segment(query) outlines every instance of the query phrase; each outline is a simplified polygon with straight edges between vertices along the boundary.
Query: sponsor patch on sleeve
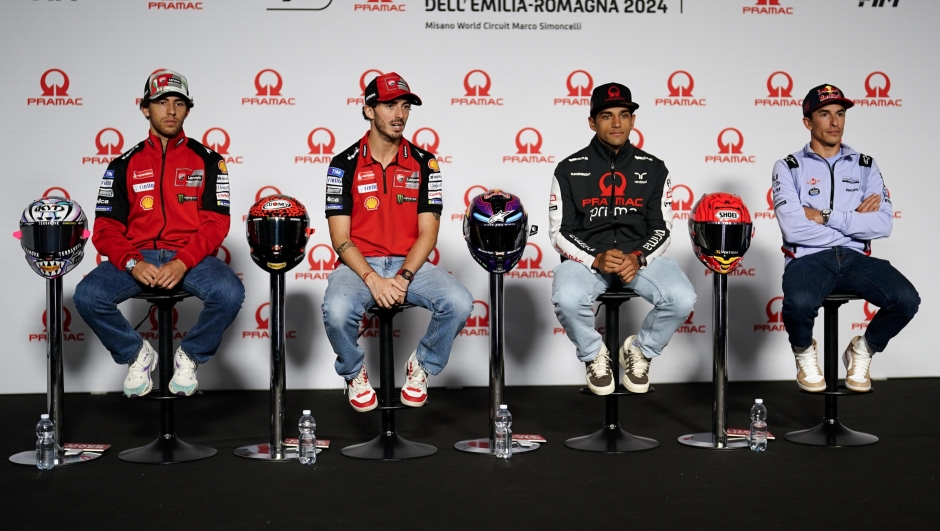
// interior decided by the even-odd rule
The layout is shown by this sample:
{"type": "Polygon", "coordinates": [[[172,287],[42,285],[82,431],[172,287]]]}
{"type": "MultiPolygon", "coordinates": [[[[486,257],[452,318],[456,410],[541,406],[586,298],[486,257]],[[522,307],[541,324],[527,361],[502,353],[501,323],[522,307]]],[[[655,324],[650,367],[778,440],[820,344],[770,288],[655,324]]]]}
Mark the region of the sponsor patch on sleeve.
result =
{"type": "Polygon", "coordinates": [[[342,185],[344,180],[340,177],[328,176],[326,181],[328,185],[342,185]]]}
{"type": "Polygon", "coordinates": [[[216,187],[216,191],[219,192],[228,192],[229,190],[229,184],[217,184],[216,187]]]}
{"type": "Polygon", "coordinates": [[[435,158],[432,158],[428,161],[428,165],[430,169],[431,169],[435,172],[439,172],[440,168],[438,162],[435,158]]]}
{"type": "Polygon", "coordinates": [[[216,195],[217,200],[229,200],[230,198],[230,193],[228,192],[218,192],[216,195]]]}
{"type": "Polygon", "coordinates": [[[227,174],[227,167],[223,159],[218,162],[218,168],[221,173],[223,173],[227,174]]]}
{"type": "Polygon", "coordinates": [[[155,189],[155,182],[151,182],[135,184],[133,187],[134,192],[150,191],[155,189]]]}
{"type": "Polygon", "coordinates": [[[440,191],[431,191],[429,192],[428,193],[428,197],[429,199],[436,198],[441,198],[442,196],[442,192],[440,191]]]}
{"type": "Polygon", "coordinates": [[[428,181],[431,182],[441,181],[441,173],[437,172],[433,173],[428,176],[428,181]]]}
{"type": "Polygon", "coordinates": [[[102,188],[111,188],[113,185],[114,180],[102,180],[100,186],[102,188]]]}
{"type": "Polygon", "coordinates": [[[219,174],[216,179],[217,183],[227,183],[229,182],[229,178],[228,174],[219,174]]]}
{"type": "Polygon", "coordinates": [[[113,189],[99,188],[98,195],[102,197],[113,197],[113,189]]]}
{"type": "Polygon", "coordinates": [[[97,211],[106,212],[110,212],[112,209],[112,207],[108,206],[96,206],[95,210],[97,211]]]}
{"type": "Polygon", "coordinates": [[[440,182],[429,182],[428,185],[428,189],[431,190],[441,190],[442,188],[442,183],[440,182]]]}
{"type": "Polygon", "coordinates": [[[429,199],[428,203],[431,204],[438,204],[438,205],[442,204],[442,200],[440,199],[429,199]]]}
{"type": "Polygon", "coordinates": [[[217,202],[217,206],[223,206],[227,207],[231,205],[230,204],[229,201],[218,200],[217,202]]]}
{"type": "Polygon", "coordinates": [[[334,186],[327,186],[326,193],[328,194],[337,195],[342,194],[343,190],[342,191],[342,187],[334,186]]]}
{"type": "Polygon", "coordinates": [[[357,187],[359,193],[377,192],[378,187],[376,182],[371,184],[364,185],[360,185],[357,187]]]}
{"type": "Polygon", "coordinates": [[[326,205],[326,210],[340,210],[344,208],[342,205],[336,204],[330,204],[326,205]]]}
{"type": "Polygon", "coordinates": [[[114,174],[113,170],[106,170],[102,178],[105,179],[112,179],[114,178],[114,174]]]}
{"type": "Polygon", "coordinates": [[[329,166],[327,175],[329,176],[342,177],[344,176],[344,170],[334,167],[330,167],[329,166]]]}

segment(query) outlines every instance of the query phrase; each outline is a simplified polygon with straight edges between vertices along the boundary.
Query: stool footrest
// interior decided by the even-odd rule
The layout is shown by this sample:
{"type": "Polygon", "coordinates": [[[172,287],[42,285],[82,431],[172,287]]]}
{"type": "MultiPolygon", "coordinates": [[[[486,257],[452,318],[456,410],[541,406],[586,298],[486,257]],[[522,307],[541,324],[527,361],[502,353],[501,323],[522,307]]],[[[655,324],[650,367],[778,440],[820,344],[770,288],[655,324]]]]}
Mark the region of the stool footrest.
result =
{"type": "Polygon", "coordinates": [[[152,401],[184,399],[197,397],[203,395],[202,391],[196,391],[194,394],[187,397],[174,395],[162,396],[160,393],[160,389],[153,389],[151,392],[144,396],[130,397],[124,397],[134,400],[152,401]]]}
{"type": "Polygon", "coordinates": [[[660,446],[657,440],[633,435],[625,431],[618,425],[611,427],[605,427],[590,435],[572,438],[565,441],[565,446],[574,449],[586,451],[609,453],[619,453],[640,451],[652,449],[660,446]]]}
{"type": "Polygon", "coordinates": [[[621,385],[618,385],[614,391],[608,395],[598,395],[590,390],[590,388],[586,387],[580,388],[579,391],[581,394],[601,397],[612,396],[627,396],[642,395],[650,393],[655,392],[655,387],[650,386],[647,393],[634,393],[629,391],[621,385]]]}
{"type": "Polygon", "coordinates": [[[399,436],[397,431],[390,434],[382,434],[368,442],[345,447],[340,451],[343,455],[354,458],[363,459],[393,461],[418,458],[432,455],[437,452],[437,448],[431,445],[409,441],[399,436]]]}
{"type": "Polygon", "coordinates": [[[825,396],[857,396],[870,394],[874,392],[874,388],[872,388],[868,391],[862,392],[858,392],[850,390],[843,385],[839,385],[837,391],[826,391],[812,392],[801,389],[799,391],[805,394],[825,396]]]}

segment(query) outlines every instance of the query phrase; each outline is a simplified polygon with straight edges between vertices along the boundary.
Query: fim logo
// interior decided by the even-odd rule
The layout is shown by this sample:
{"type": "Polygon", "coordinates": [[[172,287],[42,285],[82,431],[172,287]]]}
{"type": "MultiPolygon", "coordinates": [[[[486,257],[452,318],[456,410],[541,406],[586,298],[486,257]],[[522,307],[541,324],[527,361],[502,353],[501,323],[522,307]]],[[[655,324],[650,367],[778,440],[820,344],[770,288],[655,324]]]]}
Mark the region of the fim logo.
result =
{"type": "Polygon", "coordinates": [[[756,0],[756,4],[742,7],[742,14],[774,15],[793,15],[793,8],[791,7],[781,6],[780,0],[756,0]]]}
{"type": "Polygon", "coordinates": [[[869,324],[876,314],[878,310],[873,307],[867,300],[863,306],[863,310],[865,315],[864,320],[860,322],[854,322],[850,325],[852,330],[863,330],[867,329],[869,324]]]}
{"type": "Polygon", "coordinates": [[[353,9],[354,11],[367,12],[406,12],[406,4],[393,2],[393,0],[367,0],[367,3],[358,4],[354,4],[353,9]]]}
{"type": "Polygon", "coordinates": [[[356,105],[360,106],[364,105],[364,92],[369,82],[374,78],[383,74],[383,72],[373,69],[365,71],[360,77],[359,83],[360,89],[359,97],[347,98],[347,105],[356,105]]]}
{"type": "Polygon", "coordinates": [[[782,312],[781,312],[783,297],[778,296],[771,299],[767,304],[765,310],[767,317],[767,322],[763,324],[754,324],[754,332],[781,332],[785,330],[782,320],[782,312]]]}
{"type": "MultiPolygon", "coordinates": [[[[158,331],[159,327],[158,318],[158,310],[156,306],[152,306],[149,312],[148,317],[150,325],[150,330],[148,331],[139,332],[139,335],[146,340],[157,340],[159,337],[158,331]]],[[[177,326],[179,316],[175,306],[172,310],[172,327],[174,340],[181,340],[186,336],[187,332],[179,332],[177,326]]]]}
{"type": "Polygon", "coordinates": [[[518,132],[515,138],[515,142],[517,149],[516,155],[507,155],[502,157],[502,163],[555,163],[555,156],[542,156],[541,151],[543,140],[541,133],[537,129],[530,127],[525,127],[518,132]]]}
{"type": "Polygon", "coordinates": [[[772,220],[776,218],[775,213],[773,197],[773,191],[772,187],[768,189],[766,196],[767,209],[764,211],[755,211],[754,214],[755,219],[768,219],[772,220]]]}
{"type": "Polygon", "coordinates": [[[321,243],[312,247],[309,251],[307,256],[307,260],[310,267],[307,272],[295,272],[295,279],[304,280],[325,280],[334,269],[337,258],[334,249],[329,245],[321,243]]]}
{"type": "MultiPolygon", "coordinates": [[[[62,335],[64,341],[85,341],[84,332],[73,333],[70,329],[72,319],[70,310],[63,305],[63,318],[62,335]]],[[[28,341],[48,341],[47,311],[43,311],[41,319],[43,327],[42,333],[36,333],[28,334],[28,341]]]]}
{"type": "MultiPolygon", "coordinates": [[[[234,156],[229,153],[229,149],[231,141],[230,137],[226,130],[219,127],[212,127],[205,132],[202,137],[202,144],[222,156],[225,164],[243,164],[243,156],[234,156]]],[[[219,169],[227,174],[227,170],[224,166],[219,169]]]]}
{"type": "Polygon", "coordinates": [[[418,147],[431,153],[439,163],[446,163],[448,164],[453,162],[451,155],[442,155],[439,151],[440,138],[438,133],[434,129],[427,127],[423,127],[416,130],[412,138],[412,143],[418,147]]]}
{"type": "MultiPolygon", "coordinates": [[[[247,330],[242,332],[242,339],[270,339],[269,324],[270,302],[265,302],[258,307],[255,313],[255,317],[257,326],[256,330],[247,330]]],[[[297,335],[296,330],[287,330],[285,334],[287,339],[296,339],[297,335]]]]}
{"type": "Polygon", "coordinates": [[[681,325],[677,331],[679,333],[705,333],[706,329],[705,325],[696,325],[693,320],[694,312],[693,310],[683,325],[681,325]]]}
{"type": "Polygon", "coordinates": [[[120,156],[123,150],[124,140],[123,136],[117,129],[108,127],[103,129],[98,132],[95,138],[96,154],[93,156],[87,156],[82,158],[82,164],[108,164],[112,161],[120,156]]]}
{"type": "Polygon", "coordinates": [[[472,70],[465,75],[463,82],[465,93],[465,97],[451,98],[451,105],[464,106],[504,106],[503,98],[494,98],[490,96],[490,91],[492,84],[491,79],[487,72],[480,70],[472,70]]]}
{"type": "MultiPolygon", "coordinates": [[[[368,313],[364,315],[360,324],[359,333],[360,337],[371,338],[375,338],[379,337],[380,331],[380,322],[379,317],[368,313]]],[[[401,330],[395,327],[392,332],[393,337],[401,337],[401,330]]]]}
{"type": "Polygon", "coordinates": [[[42,90],[41,96],[27,99],[27,106],[33,105],[40,106],[83,106],[82,98],[77,98],[69,97],[68,91],[70,83],[69,77],[63,70],[57,69],[49,69],[42,74],[40,78],[40,87],[42,90]]]}
{"type": "Polygon", "coordinates": [[[865,80],[864,85],[866,97],[862,99],[853,99],[852,101],[857,105],[865,107],[902,107],[902,99],[891,99],[890,94],[891,86],[891,81],[887,74],[877,71],[869,74],[865,80]]]}
{"type": "Polygon", "coordinates": [[[294,164],[327,164],[331,161],[336,142],[335,136],[331,130],[324,127],[317,127],[308,134],[307,143],[310,152],[306,155],[295,156],[294,164]]]}
{"type": "Polygon", "coordinates": [[[709,155],[705,157],[705,163],[756,163],[756,157],[752,155],[748,156],[742,153],[744,142],[743,134],[739,130],[728,127],[722,130],[717,137],[717,143],[719,147],[719,151],[717,155],[709,155]]]}
{"type": "Polygon", "coordinates": [[[553,271],[544,271],[541,265],[543,257],[543,253],[540,247],[536,243],[528,242],[521,258],[515,268],[505,275],[511,278],[553,278],[553,271]]]}
{"type": "Polygon", "coordinates": [[[469,318],[467,319],[465,327],[460,332],[460,336],[489,336],[489,304],[479,300],[474,300],[473,309],[469,318]]]}
{"type": "Polygon", "coordinates": [[[575,70],[569,74],[566,80],[567,97],[561,98],[554,98],[553,105],[572,106],[590,106],[590,96],[593,89],[593,78],[587,71],[581,70],[575,70]]]}
{"type": "Polygon", "coordinates": [[[693,97],[694,80],[691,74],[685,71],[680,70],[672,73],[667,80],[667,86],[669,93],[668,97],[656,99],[655,106],[695,106],[704,107],[707,101],[703,98],[697,99],[693,97]]]}
{"type": "Polygon", "coordinates": [[[791,97],[792,91],[794,86],[792,77],[786,72],[782,71],[772,72],[768,78],[766,83],[768,94],[766,98],[754,100],[754,106],[781,107],[798,107],[802,106],[802,99],[795,99],[791,97]]]}
{"type": "Polygon", "coordinates": [[[276,70],[270,69],[264,69],[257,73],[254,80],[256,92],[255,97],[244,97],[240,100],[242,105],[281,106],[295,106],[295,97],[286,98],[281,95],[281,90],[283,86],[283,80],[281,75],[276,70]]]}
{"type": "Polygon", "coordinates": [[[451,214],[451,221],[463,221],[465,214],[466,208],[469,208],[471,199],[477,195],[487,192],[487,188],[481,185],[473,185],[466,190],[464,196],[464,210],[459,213],[451,214]]]}

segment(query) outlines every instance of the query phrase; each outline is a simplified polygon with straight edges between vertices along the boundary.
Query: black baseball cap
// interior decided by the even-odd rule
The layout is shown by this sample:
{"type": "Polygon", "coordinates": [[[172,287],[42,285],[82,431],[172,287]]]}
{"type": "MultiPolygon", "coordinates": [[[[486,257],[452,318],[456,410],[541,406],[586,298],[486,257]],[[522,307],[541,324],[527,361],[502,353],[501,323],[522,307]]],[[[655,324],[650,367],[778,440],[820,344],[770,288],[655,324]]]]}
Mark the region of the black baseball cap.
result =
{"type": "Polygon", "coordinates": [[[402,98],[414,105],[421,105],[422,101],[416,94],[412,93],[408,84],[401,76],[394,72],[390,72],[376,77],[367,85],[364,94],[364,100],[367,105],[374,107],[377,103],[393,101],[402,98]]]}
{"type": "Polygon", "coordinates": [[[630,109],[631,112],[635,111],[640,105],[632,101],[632,94],[629,88],[624,85],[617,83],[608,83],[598,86],[593,90],[591,98],[590,116],[593,118],[600,112],[605,109],[613,107],[624,107],[630,109]]]}
{"type": "Polygon", "coordinates": [[[829,84],[825,84],[812,88],[803,100],[803,113],[804,117],[808,117],[814,111],[824,106],[831,104],[838,104],[842,106],[846,109],[853,107],[854,103],[850,100],[846,98],[841,90],[833,85],[829,84]]]}

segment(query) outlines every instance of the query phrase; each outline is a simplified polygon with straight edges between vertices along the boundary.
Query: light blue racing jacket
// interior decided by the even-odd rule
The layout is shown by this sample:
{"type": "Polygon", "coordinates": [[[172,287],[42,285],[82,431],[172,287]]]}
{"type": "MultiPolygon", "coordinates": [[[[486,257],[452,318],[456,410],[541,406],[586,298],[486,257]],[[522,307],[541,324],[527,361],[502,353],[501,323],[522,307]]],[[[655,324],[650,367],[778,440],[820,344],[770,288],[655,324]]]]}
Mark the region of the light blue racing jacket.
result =
{"type": "Polygon", "coordinates": [[[813,153],[808,143],[803,149],[775,163],[772,180],[773,199],[776,218],[782,233],[785,264],[797,258],[838,246],[846,247],[870,255],[870,240],[889,236],[892,229],[893,216],[892,205],[879,168],[873,159],[843,144],[839,157],[831,166],[822,156],[813,153]],[[832,211],[828,224],[822,225],[806,218],[803,207],[832,211]],[[871,194],[880,194],[881,202],[878,212],[856,213],[856,208],[871,194]]]}

